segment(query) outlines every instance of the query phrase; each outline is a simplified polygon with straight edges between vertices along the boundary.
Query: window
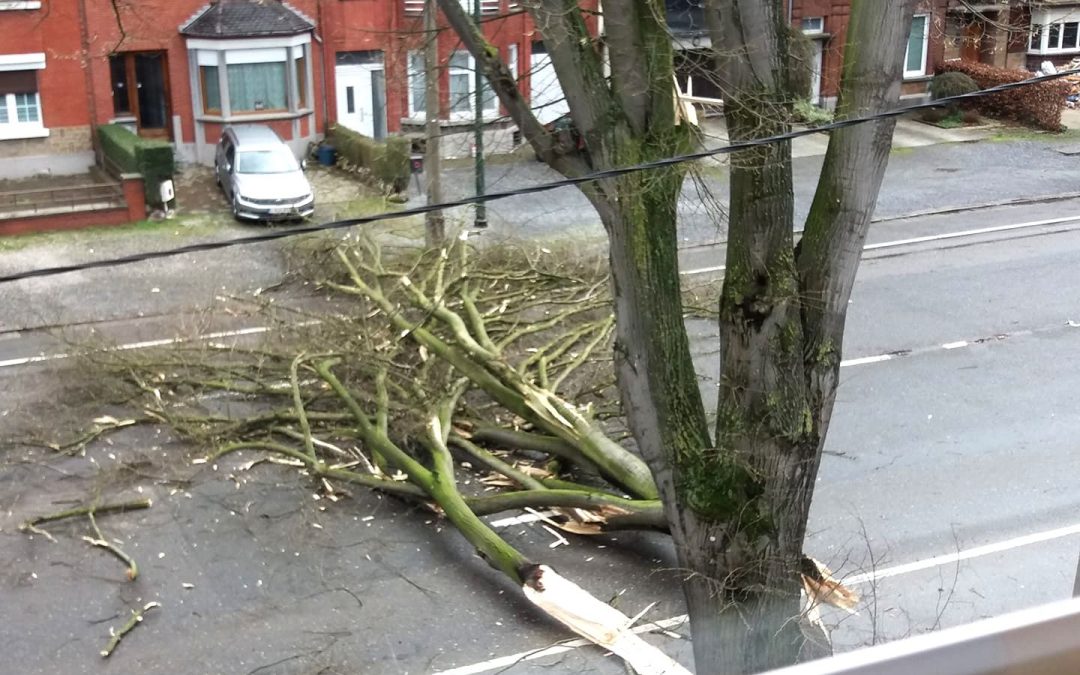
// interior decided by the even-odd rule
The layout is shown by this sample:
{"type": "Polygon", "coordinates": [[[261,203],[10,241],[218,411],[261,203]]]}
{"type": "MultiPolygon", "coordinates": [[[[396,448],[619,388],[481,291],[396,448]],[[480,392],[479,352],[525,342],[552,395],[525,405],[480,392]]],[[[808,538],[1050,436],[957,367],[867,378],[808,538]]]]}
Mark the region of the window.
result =
{"type": "Polygon", "coordinates": [[[450,59],[449,80],[450,106],[451,112],[469,114],[472,110],[472,84],[473,74],[470,65],[471,57],[468,52],[458,51],[453,53],[450,59]]]}
{"type": "Polygon", "coordinates": [[[824,29],[824,21],[823,17],[806,17],[801,20],[801,29],[803,33],[822,33],[824,29]]]}
{"type": "Polygon", "coordinates": [[[40,137],[48,135],[48,131],[43,125],[43,116],[39,94],[36,69],[0,71],[0,139],[10,139],[40,137]]]}
{"type": "Polygon", "coordinates": [[[220,82],[218,66],[200,66],[200,79],[204,112],[208,114],[213,114],[220,115],[221,111],[220,82]]]}
{"type": "MultiPolygon", "coordinates": [[[[475,61],[467,51],[456,51],[451,56],[449,66],[450,94],[450,106],[452,115],[459,117],[473,117],[475,100],[475,61]]],[[[481,109],[483,113],[495,113],[498,109],[498,100],[489,82],[484,78],[481,84],[481,92],[482,98],[481,109]]]]}
{"type": "Polygon", "coordinates": [[[426,113],[426,78],[424,53],[417,51],[408,53],[408,112],[411,117],[424,117],[426,113]]]}
{"type": "Polygon", "coordinates": [[[307,77],[306,56],[298,56],[295,60],[295,75],[298,95],[297,108],[307,108],[307,77]]]}
{"type": "Polygon", "coordinates": [[[905,55],[904,76],[906,78],[925,76],[926,72],[927,48],[929,24],[929,18],[926,14],[913,17],[905,55]]]}
{"type": "Polygon", "coordinates": [[[110,59],[111,87],[114,107],[114,115],[119,116],[129,116],[133,113],[133,109],[130,94],[130,89],[127,85],[128,80],[127,63],[123,55],[112,55],[110,59]]]}
{"type": "Polygon", "coordinates": [[[235,114],[252,113],[268,111],[283,111],[288,109],[287,85],[285,61],[265,63],[234,63],[227,66],[229,97],[231,112],[235,114]]]}
{"type": "MultiPolygon", "coordinates": [[[[404,11],[408,14],[417,15],[423,13],[425,3],[424,0],[403,0],[404,11]]],[[[482,14],[488,15],[497,14],[500,8],[500,0],[480,0],[481,10],[482,14]]],[[[475,0],[459,0],[462,7],[465,11],[471,15],[473,13],[475,0]]],[[[511,3],[512,6],[518,3],[511,3]]]]}
{"type": "Polygon", "coordinates": [[[1030,34],[1029,51],[1035,53],[1080,52],[1080,18],[1075,10],[1051,11],[1033,12],[1030,34]]]}
{"type": "Polygon", "coordinates": [[[307,111],[310,105],[311,61],[306,35],[287,38],[259,40],[263,44],[276,42],[282,46],[265,46],[246,48],[241,40],[224,41],[188,40],[188,49],[194,53],[198,71],[199,108],[202,114],[228,118],[247,115],[292,115],[307,111]]]}

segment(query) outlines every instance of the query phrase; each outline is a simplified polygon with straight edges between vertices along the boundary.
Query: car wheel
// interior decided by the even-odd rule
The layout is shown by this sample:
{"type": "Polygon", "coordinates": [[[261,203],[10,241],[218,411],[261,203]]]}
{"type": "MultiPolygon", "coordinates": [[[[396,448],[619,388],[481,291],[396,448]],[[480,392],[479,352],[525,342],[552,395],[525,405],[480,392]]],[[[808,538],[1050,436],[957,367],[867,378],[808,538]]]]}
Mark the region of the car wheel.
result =
{"type": "Polygon", "coordinates": [[[219,168],[216,161],[214,167],[214,172],[215,182],[218,187],[222,187],[222,183],[221,181],[219,168]]]}

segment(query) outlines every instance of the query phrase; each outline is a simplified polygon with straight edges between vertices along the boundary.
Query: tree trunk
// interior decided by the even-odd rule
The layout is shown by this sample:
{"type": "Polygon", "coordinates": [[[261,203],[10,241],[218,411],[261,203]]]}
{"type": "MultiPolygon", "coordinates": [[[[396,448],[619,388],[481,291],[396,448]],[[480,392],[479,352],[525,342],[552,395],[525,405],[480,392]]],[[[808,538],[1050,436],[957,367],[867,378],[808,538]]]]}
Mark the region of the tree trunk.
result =
{"type": "MultiPolygon", "coordinates": [[[[823,655],[822,649],[807,642],[799,627],[800,591],[798,576],[810,504],[836,389],[843,320],[862,244],[888,156],[892,125],[878,124],[833,132],[819,191],[798,253],[794,245],[790,144],[784,142],[741,151],[731,156],[731,198],[726,272],[720,305],[721,365],[715,448],[679,468],[680,521],[671,525],[681,563],[693,573],[686,587],[698,672],[752,673],[823,655]]],[[[792,95],[787,53],[789,28],[775,0],[717,0],[709,13],[714,44],[725,46],[717,60],[725,90],[725,113],[731,140],[744,141],[786,132],[792,95]]],[[[911,3],[853,2],[839,114],[867,113],[895,102],[911,3]]]]}

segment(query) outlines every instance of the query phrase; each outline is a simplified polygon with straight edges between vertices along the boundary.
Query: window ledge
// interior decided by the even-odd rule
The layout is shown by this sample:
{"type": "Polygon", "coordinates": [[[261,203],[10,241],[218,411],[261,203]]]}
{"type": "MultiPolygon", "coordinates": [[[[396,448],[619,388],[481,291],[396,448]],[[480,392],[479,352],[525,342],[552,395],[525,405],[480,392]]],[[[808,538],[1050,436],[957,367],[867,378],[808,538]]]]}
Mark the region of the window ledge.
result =
{"type": "Polygon", "coordinates": [[[934,76],[927,74],[918,74],[904,75],[903,80],[904,83],[915,82],[924,82],[932,80],[934,76]]]}
{"type": "Polygon", "coordinates": [[[1043,50],[1028,50],[1026,55],[1033,56],[1060,56],[1080,54],[1080,48],[1075,48],[1073,49],[1043,50]]]}
{"type": "MultiPolygon", "coordinates": [[[[440,127],[471,126],[475,124],[475,117],[456,114],[449,119],[441,118],[439,120],[440,127]]],[[[421,125],[426,124],[426,117],[424,114],[401,117],[402,124],[411,125],[421,125]]],[[[505,115],[498,115],[490,112],[483,115],[483,123],[488,124],[510,121],[510,117],[505,115]]]]}
{"type": "Polygon", "coordinates": [[[42,5],[41,0],[0,0],[0,11],[13,10],[33,10],[40,9],[42,5]]]}
{"type": "Polygon", "coordinates": [[[0,140],[10,140],[40,138],[48,137],[50,133],[49,129],[40,126],[13,124],[0,124],[0,140]]]}
{"type": "Polygon", "coordinates": [[[295,111],[264,113],[238,114],[232,114],[227,117],[216,115],[212,115],[202,114],[195,117],[196,121],[203,122],[234,124],[250,122],[257,122],[296,119],[313,114],[313,109],[306,108],[295,111]]]}

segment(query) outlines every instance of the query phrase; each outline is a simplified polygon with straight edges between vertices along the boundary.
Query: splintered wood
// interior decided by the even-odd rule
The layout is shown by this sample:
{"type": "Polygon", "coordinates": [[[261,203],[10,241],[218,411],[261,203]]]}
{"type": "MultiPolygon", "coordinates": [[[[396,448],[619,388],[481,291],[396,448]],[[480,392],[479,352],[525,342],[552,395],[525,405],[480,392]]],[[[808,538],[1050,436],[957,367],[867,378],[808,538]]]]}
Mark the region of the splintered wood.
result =
{"type": "Polygon", "coordinates": [[[523,592],[528,599],[542,610],[580,636],[610,651],[623,659],[640,675],[690,675],[690,671],[655,647],[646,642],[631,630],[633,621],[623,613],[598,599],[545,565],[537,565],[529,571],[523,584],[523,592]]]}

